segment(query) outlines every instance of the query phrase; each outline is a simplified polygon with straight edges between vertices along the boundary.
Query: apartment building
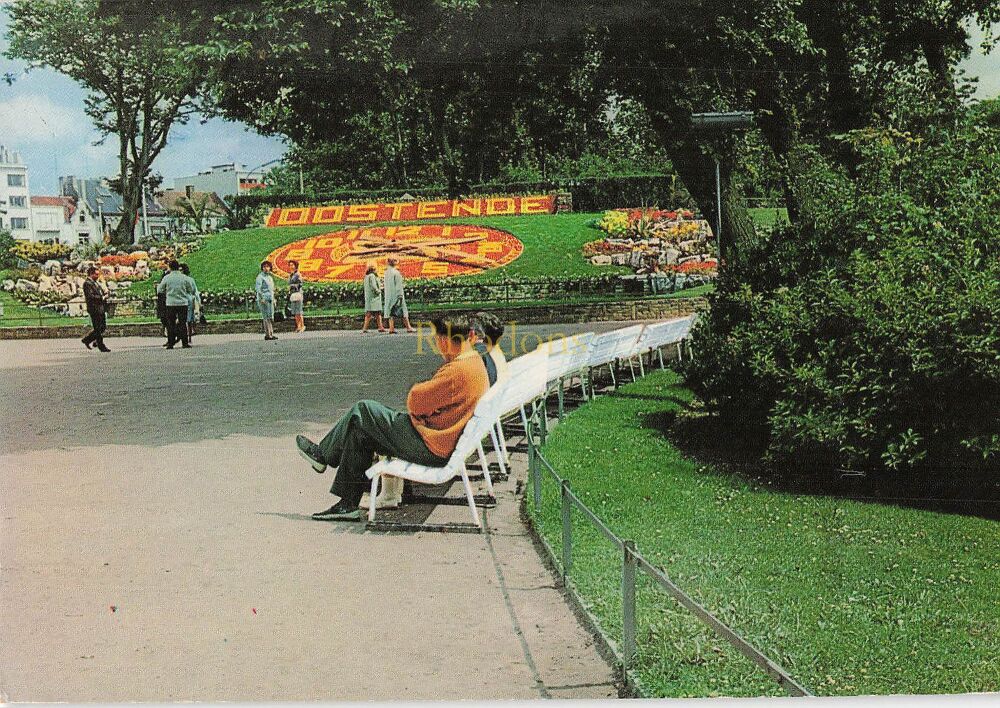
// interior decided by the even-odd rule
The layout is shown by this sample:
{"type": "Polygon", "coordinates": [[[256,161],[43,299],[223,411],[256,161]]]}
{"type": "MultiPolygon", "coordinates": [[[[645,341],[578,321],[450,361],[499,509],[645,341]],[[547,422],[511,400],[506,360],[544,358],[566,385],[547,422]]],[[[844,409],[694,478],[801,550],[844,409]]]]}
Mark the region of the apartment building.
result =
{"type": "Polygon", "coordinates": [[[15,239],[31,240],[33,236],[31,215],[28,170],[19,153],[0,144],[0,229],[9,230],[15,239]]]}

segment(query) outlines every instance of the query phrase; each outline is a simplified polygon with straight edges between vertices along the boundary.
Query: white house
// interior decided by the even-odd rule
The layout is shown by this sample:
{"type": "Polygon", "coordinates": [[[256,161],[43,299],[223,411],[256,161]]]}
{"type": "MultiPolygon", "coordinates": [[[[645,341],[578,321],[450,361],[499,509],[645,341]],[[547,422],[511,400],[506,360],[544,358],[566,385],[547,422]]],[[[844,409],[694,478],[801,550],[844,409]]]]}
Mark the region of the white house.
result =
{"type": "MultiPolygon", "coordinates": [[[[75,202],[72,198],[63,196],[30,196],[31,219],[33,228],[32,241],[52,241],[69,245],[76,245],[81,242],[74,228],[73,219],[77,211],[75,202]]],[[[85,236],[88,242],[90,238],[89,231],[85,236]]]]}
{"type": "Polygon", "coordinates": [[[32,236],[31,212],[29,201],[29,191],[28,170],[19,153],[10,151],[0,144],[0,228],[9,230],[15,239],[31,240],[32,236]]]}
{"type": "Polygon", "coordinates": [[[264,174],[259,171],[249,172],[245,165],[236,163],[229,163],[213,166],[208,170],[186,177],[174,178],[173,191],[185,192],[188,187],[197,192],[213,192],[223,199],[246,193],[265,186],[263,182],[264,174]]]}
{"type": "MultiPolygon", "coordinates": [[[[77,210],[73,218],[73,226],[79,243],[85,238],[94,243],[103,243],[103,233],[113,233],[122,217],[123,205],[121,196],[110,189],[104,179],[83,179],[72,176],[59,177],[61,194],[75,199],[77,210]]],[[[137,213],[124,216],[134,222],[132,241],[136,242],[148,232],[151,237],[162,239],[168,235],[171,227],[170,220],[165,210],[152,195],[146,194],[145,216],[141,210],[137,213]]]]}

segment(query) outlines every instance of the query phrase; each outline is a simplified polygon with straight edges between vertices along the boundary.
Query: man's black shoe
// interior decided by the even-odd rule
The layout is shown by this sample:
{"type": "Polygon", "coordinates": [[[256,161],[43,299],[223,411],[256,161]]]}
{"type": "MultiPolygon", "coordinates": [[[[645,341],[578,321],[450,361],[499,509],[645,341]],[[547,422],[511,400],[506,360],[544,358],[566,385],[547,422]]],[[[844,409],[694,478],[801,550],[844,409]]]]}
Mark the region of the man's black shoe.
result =
{"type": "Polygon", "coordinates": [[[192,348],[192,345],[190,344],[184,344],[183,343],[182,348],[192,348]]]}
{"type": "Polygon", "coordinates": [[[359,509],[357,503],[352,504],[347,504],[342,500],[325,511],[312,514],[312,518],[316,520],[360,521],[362,513],[359,509]]]}
{"type": "Polygon", "coordinates": [[[104,352],[110,352],[111,350],[105,346],[101,346],[100,348],[99,346],[99,351],[104,352]]]}
{"type": "Polygon", "coordinates": [[[309,461],[314,470],[318,473],[323,473],[328,465],[322,460],[322,453],[319,447],[306,437],[300,434],[296,438],[296,442],[299,452],[305,459],[309,461]]]}
{"type": "Polygon", "coordinates": [[[84,337],[81,341],[86,347],[89,351],[92,347],[92,343],[85,338],[84,337]]]}

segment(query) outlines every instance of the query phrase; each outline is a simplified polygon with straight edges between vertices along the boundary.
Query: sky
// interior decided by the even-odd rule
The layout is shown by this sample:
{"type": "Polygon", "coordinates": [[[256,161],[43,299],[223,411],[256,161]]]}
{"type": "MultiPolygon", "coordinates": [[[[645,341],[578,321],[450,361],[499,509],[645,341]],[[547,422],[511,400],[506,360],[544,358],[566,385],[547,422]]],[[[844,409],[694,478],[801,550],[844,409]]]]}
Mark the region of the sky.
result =
{"type": "MultiPolygon", "coordinates": [[[[0,144],[20,152],[29,169],[29,180],[32,194],[57,194],[59,175],[92,177],[117,175],[116,140],[114,135],[102,145],[94,145],[99,137],[83,110],[85,92],[73,81],[52,70],[36,69],[19,77],[12,87],[0,81],[0,144]]],[[[193,174],[217,164],[239,162],[253,168],[282,156],[287,148],[280,139],[260,136],[243,125],[213,118],[204,123],[194,117],[188,124],[173,128],[169,143],[153,164],[153,171],[165,176],[164,187],[171,187],[173,178],[193,174]]],[[[973,29],[973,55],[962,65],[968,74],[980,77],[977,98],[990,98],[1000,95],[1000,48],[985,56],[978,47],[982,34],[973,29]]],[[[7,46],[8,19],[3,7],[7,0],[0,0],[0,56],[7,46]]],[[[0,57],[0,76],[9,72],[21,74],[26,66],[0,57]]]]}

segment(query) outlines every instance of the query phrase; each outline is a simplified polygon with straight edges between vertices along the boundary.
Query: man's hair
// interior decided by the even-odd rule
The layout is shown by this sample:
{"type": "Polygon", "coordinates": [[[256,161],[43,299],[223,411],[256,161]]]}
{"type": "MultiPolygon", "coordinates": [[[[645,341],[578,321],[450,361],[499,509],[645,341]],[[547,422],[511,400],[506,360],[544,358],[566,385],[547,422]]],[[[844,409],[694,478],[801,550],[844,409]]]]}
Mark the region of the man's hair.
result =
{"type": "Polygon", "coordinates": [[[298,266],[299,264],[297,260],[288,260],[288,265],[291,266],[298,266]]]}
{"type": "Polygon", "coordinates": [[[265,260],[261,262],[260,266],[261,270],[263,270],[264,266],[272,267],[272,263],[268,260],[265,260]]]}
{"type": "Polygon", "coordinates": [[[190,269],[187,263],[183,263],[179,264],[179,265],[181,272],[185,274],[185,275],[189,275],[190,273],[190,269]]]}
{"type": "Polygon", "coordinates": [[[170,270],[178,270],[180,267],[180,263],[176,260],[173,260],[169,261],[168,266],[170,270]]]}
{"type": "Polygon", "coordinates": [[[499,340],[503,335],[505,330],[503,322],[497,315],[487,312],[478,312],[473,316],[475,329],[491,346],[496,345],[499,340]]]}
{"type": "Polygon", "coordinates": [[[90,266],[87,270],[87,274],[88,276],[93,274],[99,272],[98,268],[94,266],[90,266]]]}
{"type": "Polygon", "coordinates": [[[393,266],[394,266],[398,263],[398,259],[394,257],[390,256],[387,260],[388,265],[393,266]]]}
{"type": "Polygon", "coordinates": [[[470,331],[472,327],[472,321],[467,315],[461,314],[450,314],[452,315],[440,316],[432,319],[432,325],[437,336],[445,336],[453,341],[458,342],[467,340],[470,331]]]}

